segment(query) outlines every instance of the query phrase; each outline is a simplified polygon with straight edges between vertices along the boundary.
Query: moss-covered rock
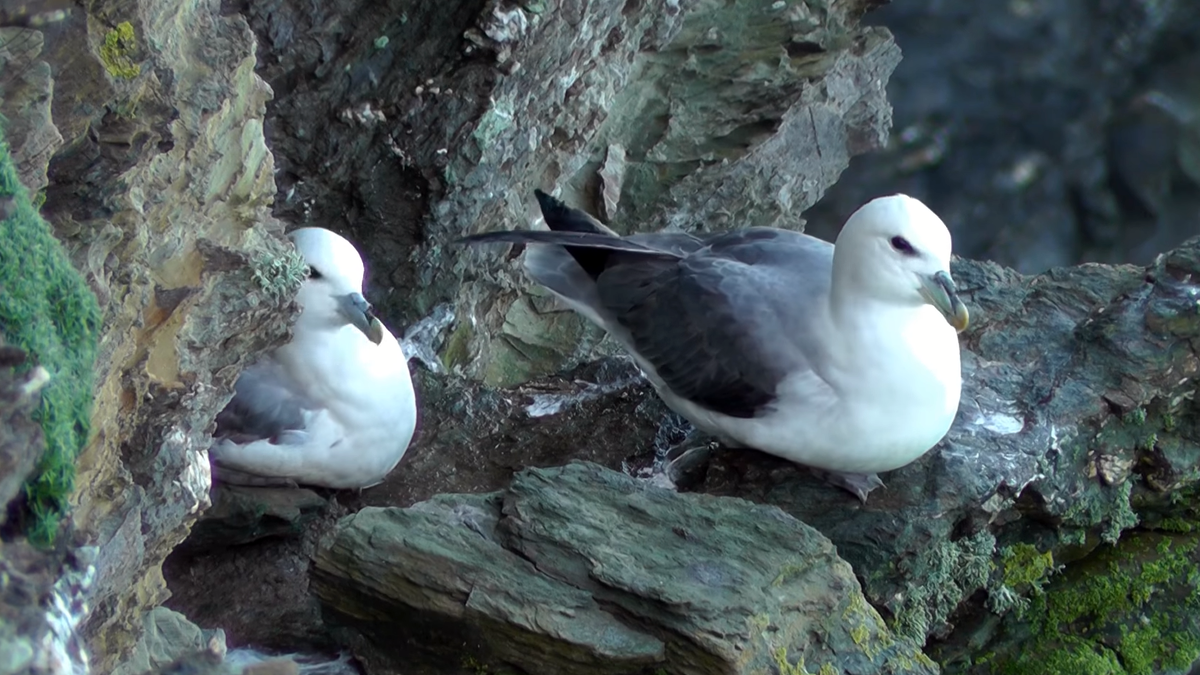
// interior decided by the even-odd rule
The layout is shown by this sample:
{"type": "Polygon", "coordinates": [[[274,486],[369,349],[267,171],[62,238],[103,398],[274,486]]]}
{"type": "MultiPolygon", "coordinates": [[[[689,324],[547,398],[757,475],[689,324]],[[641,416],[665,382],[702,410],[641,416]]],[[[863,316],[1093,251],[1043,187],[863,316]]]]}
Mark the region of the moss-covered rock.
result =
{"type": "Polygon", "coordinates": [[[7,143],[0,137],[0,200],[11,203],[0,240],[0,327],[9,343],[26,350],[52,377],[42,392],[41,405],[35,414],[45,433],[46,452],[34,476],[27,485],[28,535],[32,541],[48,544],[53,540],[74,484],[76,457],[88,439],[93,398],[93,374],[100,319],[96,298],[32,203],[29,193],[18,178],[7,143]]]}
{"type": "MultiPolygon", "coordinates": [[[[1049,583],[1044,592],[1033,596],[1025,612],[1007,615],[1002,632],[987,652],[978,656],[970,668],[954,670],[982,675],[1030,675],[1051,672],[1061,675],[1094,675],[1101,673],[1140,675],[1186,672],[1200,656],[1200,536],[1151,533],[1138,533],[1125,537],[1116,547],[1105,546],[1049,583]]],[[[1043,568],[1034,555],[1032,567],[1023,565],[1024,570],[1043,568]]]]}

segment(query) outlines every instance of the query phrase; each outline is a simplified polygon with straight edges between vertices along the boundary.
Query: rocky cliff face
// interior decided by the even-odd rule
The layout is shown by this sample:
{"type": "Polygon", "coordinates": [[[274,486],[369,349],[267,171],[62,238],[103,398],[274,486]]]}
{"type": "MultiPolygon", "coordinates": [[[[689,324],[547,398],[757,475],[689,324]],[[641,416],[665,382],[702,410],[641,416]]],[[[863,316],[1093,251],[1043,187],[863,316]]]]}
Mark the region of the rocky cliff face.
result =
{"type": "MultiPolygon", "coordinates": [[[[74,528],[98,548],[92,610],[86,626],[97,672],[107,672],[128,653],[141,630],[141,614],[167,597],[160,569],[162,559],[186,536],[190,522],[208,505],[207,433],[214,413],[227,399],[230,385],[248,356],[286,340],[292,280],[285,273],[289,253],[278,239],[283,227],[268,213],[274,193],[271,158],[260,133],[269,89],[253,71],[254,38],[243,18],[220,16],[218,3],[171,5],[104,3],[45,26],[47,47],[41,56],[55,72],[53,118],[64,144],[50,163],[43,210],[100,303],[104,319],[95,366],[95,400],[91,438],[78,458],[73,503],[74,528]]],[[[40,70],[6,71],[6,82],[26,81],[40,70]]],[[[43,154],[27,152],[20,166],[30,166],[43,154]]],[[[31,190],[46,183],[29,179],[31,190]]],[[[14,147],[29,147],[33,136],[14,147]]]]}
{"type": "MultiPolygon", "coordinates": [[[[719,453],[686,488],[721,496],[675,495],[618,474],[651,475],[660,451],[687,432],[595,330],[527,285],[516,256],[454,248],[458,235],[533,222],[532,188],[554,189],[625,231],[656,228],[721,229],[749,221],[825,232],[868,194],[902,189],[929,200],[955,229],[959,251],[996,256],[1027,271],[1116,250],[1137,241],[1179,244],[1180,223],[1190,223],[1190,117],[1157,118],[1166,100],[1191,100],[1171,69],[1194,17],[1182,3],[1105,4],[1097,13],[1069,1],[958,10],[911,0],[865,16],[901,34],[907,56],[890,88],[902,132],[889,138],[888,84],[901,54],[888,29],[859,23],[876,2],[500,2],[164,3],[112,0],[20,33],[2,33],[4,110],[23,184],[46,195],[43,212],[102,307],[91,436],[78,461],[71,535],[97,547],[85,635],[94,672],[130,675],[168,667],[186,651],[210,655],[209,639],[158,606],[174,591],[170,604],[205,628],[225,628],[231,644],[293,649],[349,647],[370,672],[819,672],[936,672],[921,647],[948,672],[1029,672],[1030,664],[1056,664],[1057,672],[1182,672],[1200,653],[1189,596],[1196,559],[1191,502],[1200,463],[1192,404],[1200,250],[1194,240],[1146,266],[1084,266],[1026,277],[992,263],[955,262],[976,322],[964,337],[964,403],[954,430],[930,456],[885,477],[888,486],[863,507],[791,466],[753,452],[719,453]],[[287,338],[294,261],[280,239],[284,223],[329,226],[359,243],[370,264],[368,297],[403,338],[417,376],[423,419],[415,446],[386,484],[360,494],[209,489],[206,436],[242,365],[287,338]],[[1130,170],[1151,148],[1135,139],[1165,125],[1174,135],[1154,181],[1130,170]],[[1055,30],[1110,36],[1118,51],[1049,37],[1055,30]],[[457,652],[427,638],[434,633],[461,637],[457,652]],[[17,50],[17,37],[38,41],[42,52],[17,50]],[[188,635],[172,648],[160,635],[188,635]]],[[[5,543],[8,569],[23,564],[5,543]]]]}

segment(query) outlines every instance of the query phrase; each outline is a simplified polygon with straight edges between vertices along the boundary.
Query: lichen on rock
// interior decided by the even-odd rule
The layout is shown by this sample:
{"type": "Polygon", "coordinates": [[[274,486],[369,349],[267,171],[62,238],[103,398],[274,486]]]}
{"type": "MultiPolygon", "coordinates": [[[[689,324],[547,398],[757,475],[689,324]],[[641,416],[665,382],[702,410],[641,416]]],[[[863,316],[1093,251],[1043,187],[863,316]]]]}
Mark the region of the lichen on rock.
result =
{"type": "Polygon", "coordinates": [[[133,25],[128,21],[123,21],[105,33],[99,52],[100,58],[109,74],[116,78],[129,79],[136,77],[141,73],[141,65],[133,60],[132,55],[137,51],[137,42],[133,25]]]}

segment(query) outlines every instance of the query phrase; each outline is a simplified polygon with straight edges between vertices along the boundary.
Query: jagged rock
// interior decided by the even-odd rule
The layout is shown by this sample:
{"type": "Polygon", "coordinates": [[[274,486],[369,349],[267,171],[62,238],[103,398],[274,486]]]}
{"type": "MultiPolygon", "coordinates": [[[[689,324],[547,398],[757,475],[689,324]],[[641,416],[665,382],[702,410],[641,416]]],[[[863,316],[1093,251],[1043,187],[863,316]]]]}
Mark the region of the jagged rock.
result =
{"type": "MultiPolygon", "coordinates": [[[[626,360],[590,361],[613,348],[576,316],[515,292],[526,285],[517,264],[494,265],[495,252],[467,254],[447,243],[464,233],[534,219],[532,188],[562,186],[571,203],[587,204],[601,196],[593,176],[604,162],[603,183],[619,228],[651,227],[647,214],[691,214],[690,226],[718,226],[753,212],[767,222],[789,223],[833,181],[851,156],[882,144],[891,114],[881,91],[900,54],[885,29],[859,29],[857,19],[873,2],[782,8],[762,0],[718,6],[599,3],[553,6],[537,3],[515,8],[472,0],[445,4],[375,3],[350,0],[316,5],[289,1],[240,5],[261,39],[260,72],[275,90],[266,130],[280,171],[276,213],[289,220],[339,229],[361,245],[369,264],[367,294],[394,327],[451,308],[452,321],[429,331],[416,377],[423,412],[412,452],[381,487],[338,499],[346,506],[408,504],[442,493],[501,489],[515,470],[584,458],[615,467],[646,468],[676,428],[661,421],[664,408],[626,360]],[[715,199],[713,194],[758,194],[763,199],[715,199]],[[583,363],[565,377],[531,378],[583,363]],[[517,382],[526,386],[506,391],[490,385],[517,382]]],[[[167,572],[179,594],[173,606],[204,624],[239,627],[229,635],[287,649],[295,639],[278,626],[256,620],[264,593],[231,555],[221,554],[180,556],[167,572]],[[204,586],[214,573],[229,581],[216,602],[204,586]]],[[[269,566],[307,566],[297,543],[262,541],[242,551],[269,566]]],[[[302,599],[284,610],[290,617],[305,613],[302,599]]]]}
{"type": "Polygon", "coordinates": [[[32,195],[47,186],[47,170],[50,159],[63,143],[63,138],[51,118],[51,103],[54,82],[49,64],[39,58],[43,48],[43,33],[32,28],[0,27],[0,112],[5,122],[4,134],[10,143],[10,150],[22,183],[32,195]]]}
{"type": "MultiPolygon", "coordinates": [[[[597,204],[617,229],[719,228],[744,221],[791,226],[843,171],[850,156],[883,144],[890,118],[882,92],[899,55],[886,30],[859,28],[858,16],[875,3],[580,3],[430,3],[281,0],[242,6],[261,41],[261,73],[278,92],[267,126],[281,168],[277,214],[300,223],[336,227],[360,243],[372,264],[371,298],[397,328],[450,303],[456,321],[427,338],[436,355],[421,375],[425,433],[387,484],[345,503],[403,503],[444,490],[494,490],[514,468],[586,454],[615,467],[632,455],[652,453],[662,408],[640,382],[559,383],[552,392],[595,395],[561,414],[537,418],[538,388],[496,389],[584,364],[612,349],[597,332],[527,289],[519,264],[490,252],[463,253],[448,243],[465,232],[533,223],[532,187],[560,187],[571,204],[597,204]]],[[[244,362],[285,339],[289,308],[245,268],[284,254],[266,207],[275,188],[260,125],[269,91],[253,73],[255,44],[233,5],[111,0],[46,29],[45,60],[55,68],[55,121],[68,143],[51,164],[47,212],[106,308],[95,440],[81,462],[78,519],[101,543],[98,607],[87,629],[103,673],[131,648],[145,611],[165,596],[158,567],[207,500],[205,432],[244,362]]],[[[950,627],[1017,606],[1031,587],[1011,589],[998,564],[1029,541],[1069,567],[1133,524],[1195,519],[1170,499],[1187,499],[1197,458],[1191,399],[1194,358],[1184,345],[1195,338],[1195,242],[1151,269],[1084,267],[1028,279],[992,265],[959,262],[955,273],[974,294],[963,413],[943,448],[891,476],[864,508],[813,482],[798,468],[750,452],[726,453],[709,469],[703,489],[778,504],[823,531],[863,577],[863,589],[905,636],[922,643],[931,632],[951,649],[961,638],[950,627]]],[[[222,593],[241,595],[248,611],[213,593],[207,600],[239,615],[241,634],[318,641],[327,639],[306,608],[305,545],[257,542],[177,577],[196,598],[213,579],[232,580],[222,593]],[[280,606],[264,605],[287,582],[293,595],[280,606]]],[[[949,222],[1060,223],[1068,186],[1052,180],[1035,191],[1005,191],[1007,203],[1045,205],[1036,219],[1006,208],[976,222],[973,191],[959,192],[949,222]]],[[[951,76],[975,64],[929,60],[951,76]]],[[[969,175],[961,164],[949,163],[944,173],[969,175]]]]}
{"type": "Polygon", "coordinates": [[[23,350],[5,343],[4,336],[0,332],[0,411],[3,415],[0,425],[0,525],[5,525],[8,515],[7,506],[20,492],[22,486],[35,468],[45,449],[42,429],[32,416],[40,401],[40,390],[49,380],[50,374],[41,366],[27,367],[28,356],[23,350]],[[23,366],[24,373],[18,374],[16,369],[23,366]]]}
{"type": "Polygon", "coordinates": [[[495,251],[464,253],[449,242],[470,231],[496,229],[534,221],[533,187],[561,188],[571,204],[591,204],[602,196],[597,172],[605,161],[608,195],[619,195],[614,226],[622,230],[666,225],[721,228],[750,218],[761,224],[791,224],[840,174],[852,156],[884,144],[891,114],[882,90],[900,55],[887,30],[858,27],[858,16],[877,2],[795,3],[749,0],[732,3],[628,3],[624,1],[507,4],[469,0],[417,6],[395,1],[342,0],[329,3],[246,3],[243,8],[264,43],[264,76],[278,92],[268,119],[268,136],[281,172],[277,214],[294,221],[346,229],[372,262],[374,299],[394,317],[416,320],[440,302],[454,302],[456,325],[440,352],[446,366],[492,385],[511,385],[578,364],[594,352],[600,334],[571,313],[552,313],[543,298],[518,297],[510,290],[524,284],[516,264],[495,268],[495,251]]]}
{"type": "MultiPolygon", "coordinates": [[[[189,539],[168,558],[163,570],[174,595],[167,604],[204,626],[223,626],[233,642],[289,651],[327,647],[331,644],[308,589],[307,573],[316,539],[340,516],[366,506],[409,505],[445,492],[490,492],[506,487],[514,471],[531,466],[558,466],[575,459],[591,460],[619,470],[626,461],[639,468],[650,465],[662,433],[661,420],[664,408],[628,361],[607,359],[576,370],[567,381],[546,379],[516,390],[498,391],[472,386],[456,378],[436,377],[420,369],[418,388],[422,409],[419,435],[401,467],[384,484],[360,493],[341,491],[329,494],[330,506],[296,538],[283,530],[263,539],[253,501],[211,529],[207,520],[220,506],[212,507],[195,527],[189,539]],[[228,543],[252,539],[252,543],[229,548],[228,543]],[[594,428],[620,430],[612,433],[595,433],[594,428]]],[[[214,499],[224,499],[220,487],[214,499]]]]}
{"type": "Polygon", "coordinates": [[[935,673],[938,669],[918,651],[894,640],[878,615],[863,601],[853,574],[823,535],[777,510],[739,500],[677,494],[585,462],[558,468],[521,471],[506,492],[486,495],[443,495],[406,509],[367,508],[342,520],[317,553],[313,585],[331,617],[363,632],[355,654],[374,672],[424,672],[413,649],[439,649],[452,668],[471,659],[482,667],[515,666],[530,674],[617,673],[761,673],[799,663],[810,669],[872,673],[935,673]]]}
{"type": "MultiPolygon", "coordinates": [[[[42,644],[51,630],[40,603],[49,593],[54,580],[55,567],[53,557],[37,550],[24,541],[0,542],[0,673],[7,675],[30,672],[36,660],[44,659],[42,644]]],[[[18,495],[23,484],[34,469],[45,448],[41,426],[30,417],[40,401],[39,390],[48,378],[48,372],[37,366],[19,375],[16,368],[25,365],[26,355],[22,350],[5,344],[0,334],[0,449],[0,525],[5,524],[10,502],[18,495]]]]}
{"type": "Polygon", "coordinates": [[[181,660],[202,663],[210,662],[215,669],[220,666],[226,651],[224,633],[219,630],[203,630],[193,624],[184,616],[165,607],[156,607],[147,612],[143,618],[144,631],[128,658],[112,671],[112,675],[145,675],[149,673],[177,672],[181,660]]]}
{"type": "Polygon", "coordinates": [[[45,213],[102,304],[104,323],[96,369],[96,394],[92,440],[78,461],[74,523],[99,546],[94,608],[84,629],[94,654],[96,672],[108,673],[133,646],[144,614],[168,595],[159,566],[208,502],[210,478],[206,452],[210,422],[228,399],[241,366],[261,352],[285,342],[295,307],[288,297],[297,280],[285,272],[291,251],[281,239],[282,225],[270,217],[269,206],[274,195],[273,164],[260,130],[269,87],[253,73],[255,40],[242,17],[223,15],[217,0],[181,4],[117,0],[96,3],[45,29],[50,46],[42,55],[56,71],[54,118],[67,143],[51,162],[45,213]]]}

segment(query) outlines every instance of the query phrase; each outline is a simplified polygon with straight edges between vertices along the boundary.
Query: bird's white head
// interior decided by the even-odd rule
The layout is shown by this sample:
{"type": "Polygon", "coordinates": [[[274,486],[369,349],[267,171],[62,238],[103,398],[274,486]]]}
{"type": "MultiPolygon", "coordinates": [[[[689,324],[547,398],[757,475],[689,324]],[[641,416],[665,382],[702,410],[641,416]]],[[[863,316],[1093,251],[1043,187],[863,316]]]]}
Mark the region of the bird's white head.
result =
{"type": "Polygon", "coordinates": [[[902,193],[873,199],[854,212],[843,227],[836,241],[832,272],[840,289],[893,304],[915,306],[930,304],[936,308],[959,333],[967,327],[969,318],[950,274],[951,234],[941,219],[921,201],[902,193]]]}
{"type": "Polygon", "coordinates": [[[298,292],[297,299],[303,310],[296,324],[314,329],[339,330],[347,326],[354,326],[377,344],[382,340],[382,326],[372,313],[371,306],[361,293],[365,270],[362,258],[354,246],[342,236],[323,228],[308,227],[295,230],[288,234],[308,266],[308,275],[298,292]]]}

